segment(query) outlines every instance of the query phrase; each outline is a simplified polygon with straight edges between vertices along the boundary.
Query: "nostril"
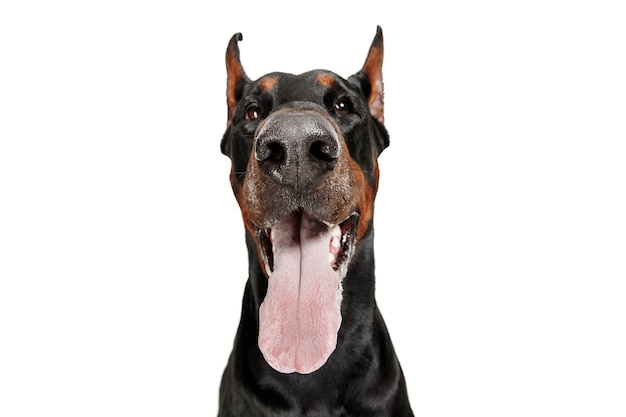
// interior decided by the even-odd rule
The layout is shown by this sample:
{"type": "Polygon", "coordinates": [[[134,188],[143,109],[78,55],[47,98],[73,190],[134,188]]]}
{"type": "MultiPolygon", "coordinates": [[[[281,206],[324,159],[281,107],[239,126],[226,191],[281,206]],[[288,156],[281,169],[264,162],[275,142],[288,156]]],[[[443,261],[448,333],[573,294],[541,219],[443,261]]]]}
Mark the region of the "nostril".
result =
{"type": "Polygon", "coordinates": [[[312,156],[318,160],[324,162],[335,162],[338,157],[338,147],[335,143],[325,140],[318,140],[311,143],[309,151],[312,156]]]}
{"type": "Polygon", "coordinates": [[[272,142],[268,144],[267,143],[267,147],[270,151],[269,156],[265,159],[275,162],[283,162],[285,159],[285,149],[283,145],[277,142],[272,142]]]}
{"type": "Polygon", "coordinates": [[[285,150],[284,146],[280,143],[276,141],[258,141],[255,151],[255,156],[258,161],[263,162],[267,161],[270,162],[277,162],[279,163],[285,161],[285,150]]]}

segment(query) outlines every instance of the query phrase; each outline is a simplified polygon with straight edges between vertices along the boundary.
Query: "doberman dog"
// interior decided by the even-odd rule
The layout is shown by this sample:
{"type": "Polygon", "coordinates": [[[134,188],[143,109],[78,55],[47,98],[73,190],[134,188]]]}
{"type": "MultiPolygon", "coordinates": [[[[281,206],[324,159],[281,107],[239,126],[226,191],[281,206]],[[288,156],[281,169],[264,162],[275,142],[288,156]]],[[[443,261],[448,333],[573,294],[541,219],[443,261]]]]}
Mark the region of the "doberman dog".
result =
{"type": "Polygon", "coordinates": [[[231,38],[226,51],[228,123],[221,144],[221,151],[232,159],[231,184],[242,213],[248,250],[249,277],[245,287],[241,317],[232,352],[222,378],[220,389],[219,416],[322,416],[397,417],[412,416],[404,377],[375,298],[373,211],[379,176],[377,157],[389,145],[389,136],[383,122],[383,85],[382,78],[383,40],[382,31],[379,26],[362,69],[346,79],[328,70],[316,70],[297,75],[274,71],[252,82],[242,67],[238,42],[243,39],[239,32],[231,38]]]}

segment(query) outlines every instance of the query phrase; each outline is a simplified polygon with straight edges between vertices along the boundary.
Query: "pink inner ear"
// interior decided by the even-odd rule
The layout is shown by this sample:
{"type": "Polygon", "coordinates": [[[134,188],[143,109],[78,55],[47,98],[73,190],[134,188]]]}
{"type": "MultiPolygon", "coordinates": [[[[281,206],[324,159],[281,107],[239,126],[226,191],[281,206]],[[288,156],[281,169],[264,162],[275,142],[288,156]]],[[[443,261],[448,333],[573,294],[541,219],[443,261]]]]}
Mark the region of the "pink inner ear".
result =
{"type": "Polygon", "coordinates": [[[376,85],[372,85],[372,90],[369,101],[368,105],[369,105],[370,114],[380,122],[384,124],[384,107],[383,84],[382,79],[378,79],[374,81],[376,85]]]}
{"type": "Polygon", "coordinates": [[[367,76],[371,86],[371,90],[368,104],[369,106],[370,114],[383,124],[384,122],[384,91],[382,73],[382,66],[384,52],[382,30],[378,26],[376,36],[373,41],[371,46],[365,63],[362,70],[367,76]]]}
{"type": "Polygon", "coordinates": [[[230,40],[227,48],[226,57],[227,81],[227,94],[228,116],[228,121],[231,120],[237,103],[236,90],[238,84],[242,79],[246,79],[247,77],[240,61],[240,53],[237,42],[243,40],[241,33],[236,33],[230,40]]]}

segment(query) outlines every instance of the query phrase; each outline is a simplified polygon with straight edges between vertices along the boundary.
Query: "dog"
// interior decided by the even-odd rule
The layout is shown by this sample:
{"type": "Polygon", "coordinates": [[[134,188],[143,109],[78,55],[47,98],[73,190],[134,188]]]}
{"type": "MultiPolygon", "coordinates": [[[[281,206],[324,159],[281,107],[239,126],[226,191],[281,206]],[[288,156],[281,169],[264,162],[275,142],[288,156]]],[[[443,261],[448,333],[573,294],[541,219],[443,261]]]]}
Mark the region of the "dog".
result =
{"type": "Polygon", "coordinates": [[[254,81],[247,76],[241,63],[238,43],[243,38],[239,32],[228,43],[226,55],[228,125],[221,142],[221,152],[231,159],[230,183],[242,214],[248,251],[249,275],[244,291],[241,316],[232,352],[221,379],[218,416],[273,416],[400,417],[413,416],[402,371],[385,324],[376,303],[373,243],[373,212],[379,177],[378,156],[389,145],[389,136],[384,124],[382,65],[383,61],[383,34],[379,26],[362,69],[346,79],[328,70],[316,70],[297,75],[280,72],[270,73],[254,81]]]}

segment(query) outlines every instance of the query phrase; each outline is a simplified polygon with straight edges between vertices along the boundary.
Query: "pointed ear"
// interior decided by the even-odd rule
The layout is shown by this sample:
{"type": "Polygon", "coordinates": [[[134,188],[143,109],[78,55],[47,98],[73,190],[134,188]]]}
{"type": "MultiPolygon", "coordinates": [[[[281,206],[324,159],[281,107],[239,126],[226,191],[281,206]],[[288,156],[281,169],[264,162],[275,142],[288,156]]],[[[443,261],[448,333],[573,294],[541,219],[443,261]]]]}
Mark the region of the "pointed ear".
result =
{"type": "Polygon", "coordinates": [[[384,123],[384,99],[382,74],[383,54],[384,50],[383,45],[383,36],[381,27],[377,25],[377,30],[376,35],[370,47],[365,63],[360,71],[350,77],[360,84],[361,88],[368,100],[368,104],[371,115],[381,123],[384,123]]]}
{"type": "Polygon", "coordinates": [[[241,97],[243,87],[249,80],[245,73],[240,61],[240,53],[238,45],[238,41],[241,41],[243,38],[241,33],[236,33],[230,40],[227,48],[226,55],[227,83],[227,95],[228,117],[228,123],[231,120],[237,103],[241,97]]]}

